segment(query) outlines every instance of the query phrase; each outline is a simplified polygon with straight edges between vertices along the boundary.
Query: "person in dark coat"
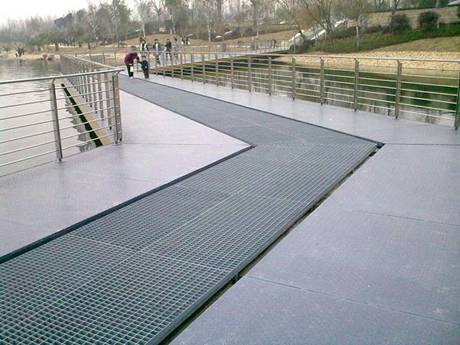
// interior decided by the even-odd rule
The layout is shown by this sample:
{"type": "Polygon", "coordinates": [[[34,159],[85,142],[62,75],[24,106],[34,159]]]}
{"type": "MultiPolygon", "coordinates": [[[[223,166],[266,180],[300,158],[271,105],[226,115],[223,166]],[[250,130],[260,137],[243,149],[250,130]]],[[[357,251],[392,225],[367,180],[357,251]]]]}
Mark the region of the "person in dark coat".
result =
{"type": "Polygon", "coordinates": [[[124,59],[124,62],[127,68],[129,77],[131,79],[133,79],[134,75],[134,62],[136,59],[138,63],[139,61],[139,57],[137,53],[135,52],[131,52],[127,53],[124,59]]]}

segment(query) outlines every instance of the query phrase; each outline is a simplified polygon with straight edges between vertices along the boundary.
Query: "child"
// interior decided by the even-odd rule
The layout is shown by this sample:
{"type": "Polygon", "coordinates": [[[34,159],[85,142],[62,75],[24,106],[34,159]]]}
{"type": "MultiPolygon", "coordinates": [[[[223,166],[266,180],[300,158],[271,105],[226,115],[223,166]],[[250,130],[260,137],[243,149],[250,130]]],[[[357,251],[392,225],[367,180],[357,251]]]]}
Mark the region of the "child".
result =
{"type": "Polygon", "coordinates": [[[146,56],[142,56],[141,65],[142,70],[144,74],[145,79],[149,79],[149,63],[147,59],[146,60],[146,56]]]}

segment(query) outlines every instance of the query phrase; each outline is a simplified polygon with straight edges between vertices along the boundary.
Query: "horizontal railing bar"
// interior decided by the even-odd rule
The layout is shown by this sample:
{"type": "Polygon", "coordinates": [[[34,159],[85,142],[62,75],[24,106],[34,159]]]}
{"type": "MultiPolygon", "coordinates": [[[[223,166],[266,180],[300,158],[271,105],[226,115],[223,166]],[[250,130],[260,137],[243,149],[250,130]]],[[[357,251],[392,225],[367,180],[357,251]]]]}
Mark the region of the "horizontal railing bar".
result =
{"type": "Polygon", "coordinates": [[[426,113],[423,113],[415,111],[402,108],[401,109],[400,111],[402,112],[414,114],[424,116],[432,118],[437,118],[449,120],[452,120],[453,118],[452,116],[434,115],[426,113]]]}
{"type": "Polygon", "coordinates": [[[49,110],[38,111],[40,112],[34,112],[23,114],[15,115],[7,117],[1,118],[0,117],[0,121],[3,120],[9,120],[11,119],[23,117],[35,115],[42,114],[46,113],[51,112],[51,109],[47,109],[49,110]]]}
{"type": "MultiPolygon", "coordinates": [[[[89,139],[91,140],[83,141],[79,142],[79,143],[67,146],[62,148],[63,151],[74,147],[78,147],[90,143],[94,142],[94,139],[89,139]]],[[[109,135],[105,135],[103,136],[97,138],[99,139],[103,139],[108,137],[112,137],[113,135],[111,134],[107,134],[109,135]]]]}
{"type": "Polygon", "coordinates": [[[373,107],[382,109],[387,110],[391,110],[389,111],[393,110],[393,109],[387,106],[375,105],[377,104],[364,103],[358,102],[358,105],[363,106],[369,107],[373,107]]]}
{"type": "MultiPolygon", "coordinates": [[[[91,112],[86,112],[72,116],[68,116],[60,118],[59,119],[60,121],[69,119],[70,120],[75,120],[75,118],[81,115],[94,114],[94,112],[90,111],[91,112]]],[[[114,118],[114,116],[108,116],[103,118],[97,118],[96,120],[100,121],[104,121],[108,119],[114,118]]],[[[100,109],[101,110],[110,110],[115,108],[113,107],[106,107],[108,108],[100,109]]],[[[61,129],[66,129],[71,127],[66,127],[62,128],[61,126],[61,129]]],[[[82,122],[79,124],[84,123],[86,122],[82,122]]]]}
{"type": "Polygon", "coordinates": [[[401,102],[400,104],[403,106],[411,107],[419,109],[427,109],[431,110],[447,112],[452,113],[453,113],[454,115],[455,111],[451,111],[447,109],[443,109],[431,107],[425,106],[421,106],[413,104],[409,104],[401,102]]]}
{"type": "Polygon", "coordinates": [[[15,164],[28,160],[36,158],[49,154],[55,153],[55,150],[51,151],[49,151],[31,156],[30,156],[20,159],[2,164],[0,164],[0,167],[2,167],[10,165],[15,164]]]}
{"type": "Polygon", "coordinates": [[[44,92],[49,92],[49,88],[44,88],[46,89],[41,89],[26,91],[17,92],[9,93],[0,94],[0,97],[6,96],[10,96],[17,95],[33,93],[44,92]]]}
{"type": "Polygon", "coordinates": [[[407,96],[403,94],[401,94],[400,98],[405,98],[417,100],[426,101],[436,103],[441,103],[450,105],[454,105],[458,104],[456,102],[452,102],[436,99],[430,99],[418,97],[411,96],[407,96]]]}
{"type": "Polygon", "coordinates": [[[369,100],[372,101],[385,103],[390,104],[395,104],[395,101],[393,100],[391,101],[382,99],[372,98],[361,96],[359,96],[359,99],[369,100]]]}
{"type": "MultiPolygon", "coordinates": [[[[77,97],[78,96],[80,96],[82,97],[90,95],[100,94],[106,92],[110,92],[114,90],[110,88],[111,89],[105,90],[105,89],[103,90],[90,93],[78,93],[77,97]]],[[[64,97],[56,98],[56,101],[61,100],[67,100],[70,98],[67,96],[64,97]]],[[[99,101],[98,99],[97,101],[99,101]]]]}
{"type": "Polygon", "coordinates": [[[421,90],[417,89],[413,89],[401,88],[401,91],[411,92],[415,92],[424,93],[432,95],[438,95],[452,97],[457,97],[457,94],[451,93],[447,93],[432,91],[421,90]]]}
{"type": "Polygon", "coordinates": [[[49,130],[51,131],[47,131],[35,133],[19,137],[18,137],[11,139],[5,140],[0,142],[0,144],[4,144],[10,142],[19,140],[24,139],[25,139],[42,135],[52,133],[54,133],[54,130],[49,130]]]}
{"type": "Polygon", "coordinates": [[[376,88],[382,88],[392,90],[396,90],[396,86],[387,86],[377,85],[365,84],[359,83],[359,86],[369,87],[376,88]]]}
{"type": "MultiPolygon", "coordinates": [[[[96,128],[82,132],[78,132],[77,134],[73,134],[65,137],[60,138],[63,140],[67,139],[81,135],[87,134],[89,133],[93,133],[99,130],[102,130],[109,129],[113,127],[115,127],[115,123],[113,126],[109,126],[96,128]]],[[[93,139],[91,140],[97,140],[100,138],[98,137],[93,139]]]]}
{"type": "Polygon", "coordinates": [[[48,120],[46,121],[42,121],[34,123],[31,123],[23,125],[15,126],[6,128],[2,128],[1,127],[0,132],[6,132],[12,130],[18,129],[35,126],[45,124],[55,122],[52,120],[48,120]]]}
{"type": "Polygon", "coordinates": [[[50,102],[50,99],[46,99],[44,100],[34,101],[21,103],[19,104],[12,104],[4,106],[0,106],[0,110],[3,109],[22,106],[28,105],[37,104],[45,102],[50,102]]]}
{"type": "Polygon", "coordinates": [[[396,94],[392,94],[380,92],[365,90],[358,89],[357,91],[360,93],[368,93],[372,94],[385,96],[388,97],[396,97],[396,94]]]}
{"type": "Polygon", "coordinates": [[[421,75],[408,74],[404,73],[400,75],[403,77],[413,77],[417,78],[434,79],[443,79],[457,81],[458,79],[454,77],[447,77],[436,75],[437,76],[421,75]]]}
{"type": "Polygon", "coordinates": [[[0,81],[0,85],[10,84],[17,83],[22,83],[36,81],[53,81],[53,80],[66,78],[82,76],[87,76],[91,75],[100,74],[117,73],[123,71],[123,69],[121,68],[114,68],[116,69],[100,70],[92,72],[79,73],[73,74],[59,75],[47,77],[28,78],[24,79],[8,80],[0,81]]]}
{"type": "Polygon", "coordinates": [[[53,140],[48,141],[37,144],[32,145],[25,147],[23,147],[9,151],[4,152],[0,152],[0,156],[8,155],[14,153],[27,150],[38,147],[46,145],[55,143],[57,141],[53,140]]]}

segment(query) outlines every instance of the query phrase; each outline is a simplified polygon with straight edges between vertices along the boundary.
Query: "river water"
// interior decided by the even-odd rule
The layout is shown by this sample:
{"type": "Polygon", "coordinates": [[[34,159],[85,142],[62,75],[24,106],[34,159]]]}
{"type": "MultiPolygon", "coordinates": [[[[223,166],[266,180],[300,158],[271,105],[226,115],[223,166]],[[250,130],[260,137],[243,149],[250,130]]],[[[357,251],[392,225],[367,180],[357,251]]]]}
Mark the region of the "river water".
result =
{"type": "MultiPolygon", "coordinates": [[[[52,119],[49,87],[51,82],[47,80],[21,83],[12,83],[0,85],[0,176],[56,160],[56,152],[52,119]]],[[[63,141],[63,147],[69,147],[64,154],[68,156],[89,149],[88,145],[81,144],[86,141],[86,136],[79,136],[78,120],[73,112],[68,99],[58,83],[56,93],[58,101],[58,108],[64,108],[59,111],[60,124],[63,129],[61,135],[68,138],[63,141]]],[[[52,76],[60,75],[59,63],[39,61],[0,60],[0,81],[52,76]]]]}

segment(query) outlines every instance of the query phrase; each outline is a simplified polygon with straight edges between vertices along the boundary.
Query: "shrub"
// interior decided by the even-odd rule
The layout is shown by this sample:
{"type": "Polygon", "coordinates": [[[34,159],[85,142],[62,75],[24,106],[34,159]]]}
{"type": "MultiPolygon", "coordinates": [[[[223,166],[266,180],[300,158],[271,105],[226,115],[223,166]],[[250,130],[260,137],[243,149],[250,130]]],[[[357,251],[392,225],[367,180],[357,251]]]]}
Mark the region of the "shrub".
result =
{"type": "Polygon", "coordinates": [[[351,27],[347,28],[335,31],[332,33],[331,33],[329,37],[332,38],[342,38],[351,37],[355,35],[356,31],[355,27],[351,27]]]}
{"type": "Polygon", "coordinates": [[[438,29],[439,16],[440,15],[435,12],[431,11],[427,11],[420,14],[418,18],[419,28],[424,31],[430,31],[438,29]]]}
{"type": "Polygon", "coordinates": [[[407,15],[396,14],[391,17],[389,28],[390,32],[398,33],[401,32],[412,30],[409,19],[407,15]]]}
{"type": "Polygon", "coordinates": [[[377,26],[370,26],[365,29],[365,33],[377,33],[382,32],[385,30],[379,25],[375,25],[377,26]]]}

